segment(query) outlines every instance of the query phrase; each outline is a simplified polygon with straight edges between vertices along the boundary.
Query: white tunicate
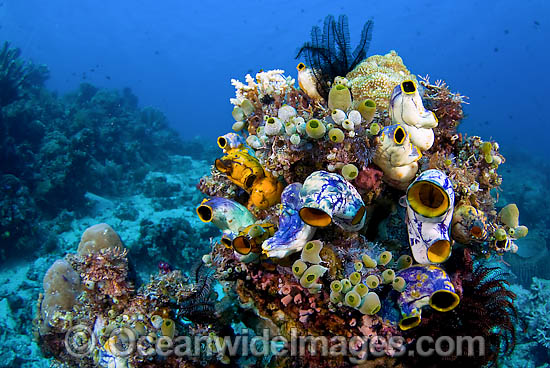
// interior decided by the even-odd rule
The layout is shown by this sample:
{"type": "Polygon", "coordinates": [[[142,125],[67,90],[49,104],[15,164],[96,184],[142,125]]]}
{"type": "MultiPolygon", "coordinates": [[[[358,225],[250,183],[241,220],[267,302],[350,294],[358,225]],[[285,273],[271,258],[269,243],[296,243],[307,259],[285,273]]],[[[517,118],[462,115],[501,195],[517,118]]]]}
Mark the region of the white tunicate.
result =
{"type": "Polygon", "coordinates": [[[327,168],[330,172],[334,172],[335,170],[335,165],[331,164],[329,164],[328,163],[327,168]]]}
{"type": "Polygon", "coordinates": [[[354,138],[356,134],[355,131],[350,131],[348,134],[348,135],[350,138],[354,138]]]}
{"type": "Polygon", "coordinates": [[[336,158],[336,154],[335,153],[331,153],[327,155],[327,159],[332,161],[333,160],[337,159],[336,158]]]}
{"type": "Polygon", "coordinates": [[[245,124],[243,121],[237,121],[232,125],[232,129],[237,132],[241,131],[244,128],[245,124]]]}
{"type": "Polygon", "coordinates": [[[271,117],[266,120],[266,123],[264,127],[266,136],[267,135],[272,136],[280,134],[280,133],[282,129],[282,125],[281,120],[275,117],[271,117]]]}
{"type": "Polygon", "coordinates": [[[292,134],[290,138],[290,142],[295,145],[301,144],[300,143],[301,139],[299,135],[297,134],[292,134]]]}
{"type": "Polygon", "coordinates": [[[257,149],[261,147],[263,145],[257,135],[249,135],[251,136],[247,137],[246,142],[251,148],[257,149]]]}
{"type": "Polygon", "coordinates": [[[346,119],[346,115],[344,111],[339,109],[334,109],[331,115],[331,116],[334,122],[339,125],[346,119]]]}
{"type": "Polygon", "coordinates": [[[292,117],[296,116],[297,113],[293,106],[285,105],[278,110],[278,118],[285,122],[289,121],[292,117]]]}
{"type": "Polygon", "coordinates": [[[348,113],[348,119],[353,122],[356,126],[361,124],[362,118],[362,117],[359,111],[355,110],[353,110],[348,113]]]}
{"type": "Polygon", "coordinates": [[[355,127],[354,123],[350,120],[349,119],[345,119],[342,123],[342,127],[346,130],[351,131],[353,131],[355,127]]]}
{"type": "Polygon", "coordinates": [[[297,132],[302,135],[304,135],[306,131],[306,123],[303,121],[296,125],[297,129],[297,132]]]}
{"type": "Polygon", "coordinates": [[[296,131],[296,126],[292,123],[286,123],[285,126],[285,131],[287,135],[291,135],[295,133],[296,131]]]}

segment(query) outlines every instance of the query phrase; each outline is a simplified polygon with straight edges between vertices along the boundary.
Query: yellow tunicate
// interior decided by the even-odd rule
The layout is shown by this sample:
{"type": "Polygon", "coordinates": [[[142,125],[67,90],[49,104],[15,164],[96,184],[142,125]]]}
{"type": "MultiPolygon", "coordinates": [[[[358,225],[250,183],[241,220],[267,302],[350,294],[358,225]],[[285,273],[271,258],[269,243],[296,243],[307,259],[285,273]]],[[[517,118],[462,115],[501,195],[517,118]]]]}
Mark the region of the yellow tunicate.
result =
{"type": "Polygon", "coordinates": [[[490,154],[492,150],[492,144],[489,142],[483,142],[480,147],[481,152],[484,154],[490,154]]]}
{"type": "Polygon", "coordinates": [[[365,253],[362,257],[362,261],[367,268],[373,268],[377,266],[377,262],[369,256],[366,254],[365,253]]]}
{"type": "Polygon", "coordinates": [[[485,158],[486,163],[490,164],[493,163],[493,154],[492,156],[489,152],[489,154],[485,154],[484,158],[485,158]]]}
{"type": "Polygon", "coordinates": [[[165,318],[161,326],[161,331],[163,335],[164,336],[169,337],[171,340],[174,336],[175,332],[175,324],[173,320],[166,318],[165,318]]]}
{"type": "Polygon", "coordinates": [[[340,292],[332,291],[330,294],[330,301],[335,304],[336,304],[342,301],[343,297],[341,293],[340,292]]]}
{"type": "Polygon", "coordinates": [[[528,233],[528,229],[526,226],[522,225],[515,228],[515,238],[517,239],[525,237],[528,233]]]}
{"type": "Polygon", "coordinates": [[[403,277],[397,277],[393,280],[392,285],[392,286],[396,291],[401,292],[405,289],[406,285],[406,282],[403,277]]]}
{"type": "Polygon", "coordinates": [[[255,110],[255,107],[250,100],[246,99],[245,99],[241,102],[240,106],[244,113],[248,116],[252,114],[255,110]]]}
{"type": "Polygon", "coordinates": [[[344,111],[348,110],[351,105],[352,101],[351,93],[348,87],[342,84],[337,84],[332,87],[329,92],[328,101],[328,107],[332,110],[339,109],[344,111]]]}
{"type": "Polygon", "coordinates": [[[354,263],[354,267],[355,271],[360,272],[363,268],[363,263],[360,261],[355,261],[354,263]]]}
{"type": "Polygon", "coordinates": [[[372,123],[369,128],[369,131],[370,135],[374,136],[378,135],[381,129],[380,125],[377,123],[372,123]]]}
{"type": "Polygon", "coordinates": [[[502,228],[498,228],[494,233],[495,239],[498,241],[502,241],[506,239],[507,235],[506,230],[502,228]]]}
{"type": "Polygon", "coordinates": [[[374,275],[369,275],[366,279],[366,283],[369,288],[373,289],[378,287],[380,282],[380,280],[378,276],[374,275]]]}
{"type": "Polygon", "coordinates": [[[373,315],[377,313],[381,308],[381,304],[380,300],[378,296],[375,292],[369,292],[362,298],[362,303],[359,309],[361,313],[369,315],[373,315]]]}
{"type": "Polygon", "coordinates": [[[383,279],[385,284],[392,283],[395,277],[395,273],[393,270],[389,269],[383,271],[382,276],[383,279]]]}
{"type": "Polygon", "coordinates": [[[351,164],[347,164],[343,166],[341,172],[342,176],[348,180],[352,180],[356,178],[358,174],[358,169],[355,165],[351,164]]]}
{"type": "Polygon", "coordinates": [[[330,141],[334,142],[335,143],[339,143],[343,141],[345,137],[345,136],[342,130],[338,128],[334,128],[330,129],[328,134],[330,141]]]}
{"type": "Polygon", "coordinates": [[[352,285],[349,279],[343,279],[341,280],[342,288],[342,292],[345,293],[352,289],[352,285]]]}
{"type": "Polygon", "coordinates": [[[323,276],[328,269],[322,266],[318,265],[312,265],[304,272],[300,279],[300,283],[302,287],[307,288],[308,288],[312,287],[321,276],[323,276]]]}
{"type": "Polygon", "coordinates": [[[399,257],[397,261],[397,265],[398,269],[403,269],[411,266],[412,262],[412,257],[408,255],[403,255],[399,257]]]}
{"type": "Polygon", "coordinates": [[[352,285],[356,285],[357,284],[361,281],[361,274],[358,272],[352,272],[354,273],[350,274],[349,279],[352,285]]]}
{"type": "Polygon", "coordinates": [[[342,291],[342,284],[339,280],[335,280],[331,282],[330,287],[331,291],[338,292],[342,291]]]}
{"type": "Polygon", "coordinates": [[[292,270],[293,274],[297,277],[301,277],[307,268],[307,265],[301,260],[297,260],[293,263],[292,268],[292,270]]]}
{"type": "Polygon", "coordinates": [[[499,214],[499,218],[501,222],[511,228],[515,228],[519,226],[519,210],[516,205],[512,203],[507,205],[500,210],[499,214]]]}
{"type": "Polygon", "coordinates": [[[365,121],[365,124],[369,124],[373,119],[376,111],[376,102],[371,99],[366,99],[362,101],[361,101],[357,107],[357,111],[358,110],[365,121]]]}
{"type": "Polygon", "coordinates": [[[380,254],[378,262],[380,265],[384,265],[384,266],[390,262],[392,258],[392,254],[388,251],[385,251],[380,254]]]}
{"type": "Polygon", "coordinates": [[[318,139],[322,138],[325,134],[326,132],[326,128],[324,124],[318,120],[316,119],[312,119],[307,122],[306,127],[306,132],[309,137],[314,139],[318,139]]]}
{"type": "Polygon", "coordinates": [[[352,290],[345,294],[344,300],[346,305],[355,308],[359,306],[361,302],[361,296],[356,292],[352,290]]]}
{"type": "Polygon", "coordinates": [[[232,112],[232,115],[236,122],[237,121],[241,121],[245,118],[245,114],[242,108],[238,107],[235,107],[232,112]]]}
{"type": "Polygon", "coordinates": [[[369,289],[364,283],[360,283],[356,285],[355,285],[353,289],[352,290],[356,292],[362,297],[368,293],[369,289]]]}

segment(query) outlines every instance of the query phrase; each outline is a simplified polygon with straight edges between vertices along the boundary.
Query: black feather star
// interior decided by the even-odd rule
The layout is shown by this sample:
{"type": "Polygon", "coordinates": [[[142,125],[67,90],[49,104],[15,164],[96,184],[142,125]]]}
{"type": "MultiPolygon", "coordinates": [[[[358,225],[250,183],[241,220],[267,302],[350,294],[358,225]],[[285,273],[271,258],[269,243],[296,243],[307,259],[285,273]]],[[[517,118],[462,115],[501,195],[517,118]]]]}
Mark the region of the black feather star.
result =
{"type": "Polygon", "coordinates": [[[348,20],[347,15],[340,15],[336,23],[334,16],[328,15],[324,21],[323,31],[317,26],[312,27],[311,34],[311,42],[307,42],[299,49],[296,59],[305,54],[306,61],[312,69],[314,75],[317,81],[317,88],[320,94],[326,99],[329,93],[330,85],[337,76],[345,77],[345,75],[356,67],[366,56],[372,38],[373,20],[368,20],[364,25],[361,34],[361,40],[352,53],[351,48],[348,20]]]}

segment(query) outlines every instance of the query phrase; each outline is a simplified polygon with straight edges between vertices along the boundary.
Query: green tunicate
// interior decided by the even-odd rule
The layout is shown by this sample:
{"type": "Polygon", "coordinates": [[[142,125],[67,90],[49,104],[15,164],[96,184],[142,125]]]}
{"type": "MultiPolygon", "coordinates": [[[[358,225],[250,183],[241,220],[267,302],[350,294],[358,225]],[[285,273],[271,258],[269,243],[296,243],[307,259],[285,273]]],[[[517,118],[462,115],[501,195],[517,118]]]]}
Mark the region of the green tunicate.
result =
{"type": "Polygon", "coordinates": [[[377,123],[372,123],[369,128],[369,131],[370,135],[375,136],[379,134],[381,129],[380,125],[377,123]]]}
{"type": "Polygon", "coordinates": [[[358,169],[355,165],[351,164],[347,164],[342,167],[341,172],[342,176],[348,180],[352,180],[356,178],[358,174],[358,169]]]}
{"type": "Polygon", "coordinates": [[[512,236],[510,237],[515,237],[515,228],[509,228],[508,233],[508,235],[512,236]]]}
{"type": "Polygon", "coordinates": [[[302,287],[307,288],[313,287],[318,279],[324,275],[324,274],[328,269],[322,266],[318,265],[312,265],[304,272],[300,279],[300,283],[302,287]]]}
{"type": "Polygon", "coordinates": [[[307,242],[302,250],[301,257],[302,261],[311,263],[315,264],[319,264],[322,260],[320,257],[320,252],[323,247],[323,243],[318,240],[314,240],[307,242]]]}
{"type": "Polygon", "coordinates": [[[498,241],[502,241],[506,239],[507,235],[506,230],[502,228],[498,228],[494,233],[495,239],[498,241]]]}
{"type": "Polygon", "coordinates": [[[362,257],[362,261],[367,268],[373,268],[377,266],[377,262],[366,254],[365,253],[362,257]]]}
{"type": "Polygon", "coordinates": [[[232,125],[232,129],[237,132],[241,131],[245,126],[245,125],[244,121],[237,121],[232,125]]]}
{"type": "Polygon", "coordinates": [[[328,105],[329,109],[333,110],[338,109],[345,111],[351,106],[352,100],[351,93],[348,87],[340,84],[335,85],[330,89],[328,99],[328,105]]]}
{"type": "Polygon", "coordinates": [[[355,271],[359,272],[361,271],[363,267],[363,263],[360,261],[355,261],[354,263],[354,267],[355,271]]]}
{"type": "Polygon", "coordinates": [[[366,279],[366,283],[369,288],[373,289],[379,286],[380,280],[378,276],[374,275],[369,275],[366,279]]]}
{"type": "Polygon", "coordinates": [[[408,255],[403,255],[399,257],[397,261],[397,265],[398,269],[402,269],[410,267],[412,263],[412,257],[408,255]]]}
{"type": "Polygon", "coordinates": [[[341,293],[339,292],[332,291],[330,294],[330,301],[335,304],[336,304],[342,301],[343,297],[341,293]]]}
{"type": "Polygon", "coordinates": [[[369,289],[364,283],[360,283],[356,285],[355,285],[353,289],[352,290],[356,292],[362,297],[368,293],[369,289]]]}
{"type": "Polygon", "coordinates": [[[330,287],[331,291],[338,292],[342,291],[342,284],[339,280],[335,280],[331,282],[330,287]]]}
{"type": "Polygon", "coordinates": [[[453,163],[451,159],[445,159],[444,164],[446,167],[450,167],[452,164],[453,163]]]}
{"type": "Polygon", "coordinates": [[[350,274],[349,279],[352,285],[354,285],[358,284],[361,280],[361,274],[358,272],[354,272],[350,274]]]}
{"type": "Polygon", "coordinates": [[[292,266],[292,270],[294,275],[297,277],[301,277],[307,268],[307,266],[304,262],[300,260],[296,260],[292,266]]]}
{"type": "Polygon", "coordinates": [[[247,99],[245,99],[241,102],[240,106],[244,113],[248,116],[252,114],[255,110],[255,108],[251,101],[247,99]]]}
{"type": "Polygon", "coordinates": [[[235,107],[232,112],[232,115],[235,120],[236,121],[240,121],[244,119],[245,118],[245,114],[242,108],[238,107],[235,107]]]}
{"type": "Polygon", "coordinates": [[[381,265],[385,265],[384,266],[390,262],[392,258],[392,254],[388,251],[385,251],[380,254],[378,263],[381,265]]]}
{"type": "Polygon", "coordinates": [[[344,301],[346,305],[355,308],[359,306],[361,302],[361,296],[356,292],[352,290],[345,294],[344,301]]]}
{"type": "Polygon", "coordinates": [[[382,272],[382,277],[384,281],[385,284],[392,283],[395,277],[395,273],[392,269],[388,269],[382,272]]]}
{"type": "Polygon", "coordinates": [[[515,235],[514,235],[517,239],[525,237],[528,233],[528,229],[526,226],[522,225],[515,228],[515,235]]]}
{"type": "Polygon", "coordinates": [[[345,137],[345,136],[342,130],[338,128],[333,128],[331,129],[330,129],[328,134],[331,141],[335,143],[339,143],[343,141],[345,137]]]}
{"type": "Polygon", "coordinates": [[[334,124],[330,123],[326,124],[326,128],[330,133],[330,130],[334,128],[334,124]]]}
{"type": "Polygon", "coordinates": [[[352,285],[349,279],[343,279],[341,280],[342,288],[342,292],[345,293],[352,289],[352,285]]]}
{"type": "Polygon", "coordinates": [[[359,309],[360,312],[364,314],[370,315],[374,315],[375,314],[381,309],[381,305],[380,300],[378,296],[375,292],[369,292],[363,297],[361,306],[359,309]]]}
{"type": "Polygon", "coordinates": [[[488,154],[490,154],[492,150],[492,144],[489,142],[483,142],[480,147],[481,152],[487,155],[488,154]]]}
{"type": "Polygon", "coordinates": [[[493,156],[489,153],[490,154],[485,154],[484,158],[485,158],[486,163],[491,164],[493,161],[493,156]]]}
{"type": "Polygon", "coordinates": [[[401,292],[405,289],[406,286],[406,282],[403,277],[397,277],[393,280],[392,285],[393,287],[396,291],[401,292]]]}
{"type": "Polygon", "coordinates": [[[290,142],[294,145],[299,145],[301,141],[301,139],[299,135],[297,134],[292,134],[290,138],[290,142]]]}
{"type": "Polygon", "coordinates": [[[512,203],[507,205],[500,210],[499,215],[499,219],[506,225],[511,228],[514,228],[519,226],[519,210],[517,206],[517,205],[512,203]]]}
{"type": "Polygon", "coordinates": [[[326,129],[323,123],[316,119],[312,119],[307,122],[306,127],[306,132],[309,137],[314,139],[318,139],[322,138],[325,134],[326,133],[326,129]]]}

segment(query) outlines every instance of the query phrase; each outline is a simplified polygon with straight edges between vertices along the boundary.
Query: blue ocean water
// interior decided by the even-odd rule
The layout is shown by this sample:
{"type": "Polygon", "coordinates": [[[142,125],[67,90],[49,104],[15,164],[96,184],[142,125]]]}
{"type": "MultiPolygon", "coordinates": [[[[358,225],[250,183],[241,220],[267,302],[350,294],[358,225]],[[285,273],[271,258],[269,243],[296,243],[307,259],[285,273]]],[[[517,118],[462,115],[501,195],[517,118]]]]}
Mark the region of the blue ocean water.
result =
{"type": "MultiPolygon", "coordinates": [[[[491,262],[507,267],[513,274],[510,280],[522,322],[518,322],[516,352],[500,361],[506,367],[550,367],[550,327],[548,323],[550,214],[546,192],[550,182],[546,93],[550,82],[548,70],[550,27],[550,3],[544,0],[510,1],[403,1],[381,2],[351,1],[175,1],[120,0],[115,2],[52,0],[4,0],[0,2],[0,41],[21,49],[21,59],[47,65],[50,74],[44,85],[53,97],[42,97],[44,111],[27,120],[33,124],[18,131],[2,129],[2,230],[0,262],[4,264],[0,290],[0,309],[6,317],[0,324],[3,330],[0,366],[19,367],[48,366],[50,357],[33,342],[33,317],[44,274],[54,260],[76,249],[83,230],[96,223],[107,222],[117,231],[135,259],[138,280],[147,280],[160,261],[188,270],[208,250],[208,243],[191,246],[198,239],[206,241],[219,235],[214,227],[205,227],[196,217],[195,208],[204,197],[195,187],[203,175],[208,175],[217,151],[216,138],[228,132],[233,123],[231,99],[236,93],[231,81],[263,70],[280,69],[297,79],[297,51],[310,37],[311,26],[322,26],[326,14],[348,15],[352,47],[358,41],[364,22],[374,20],[373,36],[367,56],[397,51],[412,74],[444,80],[452,91],[468,97],[460,132],[497,141],[506,160],[498,207],[517,202],[522,225],[529,226],[529,237],[519,243],[521,258],[499,258],[491,262]],[[29,146],[43,134],[56,143],[39,154],[29,146]],[[59,133],[67,123],[75,125],[67,139],[46,132],[51,124],[59,133]],[[78,160],[80,154],[91,156],[94,175],[86,176],[87,171],[78,160]],[[176,131],[184,142],[163,132],[164,124],[176,131]],[[24,142],[11,151],[10,134],[24,142]],[[95,132],[94,128],[107,126],[104,134],[95,132]],[[139,130],[150,122],[156,128],[139,130]],[[123,91],[119,100],[111,91],[123,91]],[[129,155],[122,146],[136,150],[129,155]]],[[[3,124],[33,107],[14,104],[9,108],[3,106],[3,124]]]]}

